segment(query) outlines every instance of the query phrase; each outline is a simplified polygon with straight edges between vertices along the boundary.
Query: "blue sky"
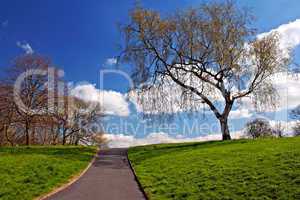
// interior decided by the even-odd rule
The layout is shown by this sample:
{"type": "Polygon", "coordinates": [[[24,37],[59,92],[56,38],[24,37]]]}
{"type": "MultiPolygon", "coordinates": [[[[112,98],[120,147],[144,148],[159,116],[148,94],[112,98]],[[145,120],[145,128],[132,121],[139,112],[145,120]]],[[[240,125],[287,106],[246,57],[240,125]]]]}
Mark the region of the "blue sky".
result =
{"type": "MultiPolygon", "coordinates": [[[[105,68],[107,60],[119,54],[117,46],[120,41],[120,37],[117,27],[117,23],[126,23],[128,20],[128,12],[135,5],[135,0],[91,0],[87,1],[79,0],[28,0],[24,1],[16,0],[1,0],[0,7],[0,76],[5,68],[15,57],[24,53],[23,49],[16,44],[28,44],[34,52],[40,54],[50,57],[54,64],[58,66],[64,70],[66,79],[75,83],[84,82],[92,83],[99,87],[99,70],[105,68]]],[[[300,19],[300,4],[299,0],[238,0],[238,5],[249,7],[257,18],[253,25],[258,29],[258,32],[267,32],[281,25],[300,19]]],[[[202,1],[196,0],[141,0],[141,4],[145,7],[154,9],[164,13],[171,13],[177,9],[194,6],[196,6],[202,1]]],[[[111,77],[105,80],[105,89],[125,93],[127,90],[126,84],[123,79],[115,77],[111,77]]],[[[299,49],[297,47],[296,60],[299,60],[299,49]]],[[[179,127],[178,134],[181,130],[179,127]]]]}
{"type": "MultiPolygon", "coordinates": [[[[1,69],[8,64],[15,57],[23,53],[21,49],[16,46],[17,41],[24,42],[28,42],[35,52],[49,56],[55,64],[63,68],[68,79],[76,82],[81,81],[86,81],[98,83],[98,70],[105,64],[105,60],[119,54],[117,46],[120,40],[117,27],[117,23],[125,23],[128,18],[128,12],[134,5],[135,0],[105,0],[101,1],[95,0],[90,0],[87,2],[80,0],[46,0],[44,1],[32,0],[21,1],[17,0],[2,0],[0,8],[0,22],[7,24],[0,29],[0,65],[1,69]]],[[[239,5],[250,7],[257,18],[256,26],[260,32],[264,32],[295,19],[300,18],[300,10],[299,1],[295,0],[240,0],[239,5]]],[[[141,5],[163,12],[171,12],[179,8],[185,7],[196,6],[201,1],[195,0],[143,0],[141,5]]],[[[124,91],[123,87],[112,84],[107,84],[107,86],[117,90],[124,91]]]]}

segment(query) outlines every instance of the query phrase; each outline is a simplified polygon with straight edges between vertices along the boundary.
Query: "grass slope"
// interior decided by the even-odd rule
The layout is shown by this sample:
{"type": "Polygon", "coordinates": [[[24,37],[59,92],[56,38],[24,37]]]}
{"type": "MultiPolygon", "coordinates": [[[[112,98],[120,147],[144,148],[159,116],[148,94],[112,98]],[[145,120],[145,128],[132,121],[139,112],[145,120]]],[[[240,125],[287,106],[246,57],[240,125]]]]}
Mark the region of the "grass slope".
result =
{"type": "Polygon", "coordinates": [[[95,153],[96,149],[95,148],[81,147],[66,147],[59,146],[55,147],[6,147],[0,148],[0,200],[29,200],[51,191],[51,189],[60,185],[65,182],[74,175],[78,173],[86,167],[95,153]]]}
{"type": "Polygon", "coordinates": [[[223,142],[213,142],[195,143],[154,145],[142,147],[137,147],[129,149],[129,157],[132,162],[138,177],[150,199],[237,199],[300,199],[300,137],[295,138],[270,139],[258,140],[243,140],[223,142]]]}

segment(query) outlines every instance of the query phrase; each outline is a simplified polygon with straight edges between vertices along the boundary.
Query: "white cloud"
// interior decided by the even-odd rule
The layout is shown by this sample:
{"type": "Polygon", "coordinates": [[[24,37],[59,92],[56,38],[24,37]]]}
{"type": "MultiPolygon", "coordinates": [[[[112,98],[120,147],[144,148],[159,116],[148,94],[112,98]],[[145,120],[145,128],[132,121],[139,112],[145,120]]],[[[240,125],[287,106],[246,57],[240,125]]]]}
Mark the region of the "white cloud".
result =
{"type": "MultiPolygon", "coordinates": [[[[160,84],[154,85],[150,90],[144,91],[141,95],[137,89],[132,91],[128,94],[130,101],[135,105],[137,112],[143,112],[147,114],[152,114],[165,113],[169,114],[174,113],[178,113],[188,111],[199,111],[208,108],[206,104],[201,101],[198,96],[192,93],[188,93],[185,89],[172,81],[171,78],[166,77],[163,81],[163,88],[160,84]]],[[[191,85],[196,88],[201,88],[198,79],[195,79],[195,77],[184,75],[181,76],[183,82],[188,85],[191,85]]],[[[209,89],[211,101],[220,100],[220,95],[217,90],[213,90],[213,88],[209,89]]],[[[208,90],[203,92],[208,95],[208,90]]]]}
{"type": "Polygon", "coordinates": [[[279,108],[280,110],[285,109],[287,109],[295,107],[300,104],[300,74],[298,73],[291,75],[290,75],[286,73],[280,73],[273,77],[274,84],[277,89],[280,96],[279,108]]]}
{"type": "Polygon", "coordinates": [[[271,120],[269,121],[272,128],[276,128],[280,127],[284,133],[284,134],[288,136],[292,136],[293,134],[293,128],[296,126],[297,122],[298,121],[288,121],[290,122],[284,121],[279,121],[271,120]]]}
{"type": "Polygon", "coordinates": [[[249,110],[245,108],[241,108],[241,109],[234,110],[230,112],[229,118],[232,119],[248,118],[250,118],[252,115],[249,110]]]}
{"type": "Polygon", "coordinates": [[[117,64],[117,59],[115,58],[108,58],[105,63],[106,65],[111,66],[117,64]]]}
{"type": "MultiPolygon", "coordinates": [[[[279,96],[277,107],[274,110],[273,108],[264,110],[267,112],[278,111],[280,111],[290,109],[300,105],[300,73],[289,74],[287,73],[277,73],[271,78],[275,88],[277,89],[277,93],[279,96]]],[[[239,109],[231,112],[230,117],[234,119],[235,118],[251,117],[251,116],[255,111],[254,105],[253,104],[250,98],[243,98],[240,103],[239,109]]]]}
{"type": "Polygon", "coordinates": [[[95,87],[95,85],[89,84],[81,84],[83,85],[78,85],[71,89],[71,95],[72,95],[86,101],[99,102],[100,105],[103,110],[104,113],[108,115],[127,116],[130,114],[129,107],[129,105],[127,101],[125,96],[119,92],[113,91],[100,90],[95,87]]]}
{"type": "MultiPolygon", "coordinates": [[[[284,73],[277,73],[272,79],[275,86],[278,90],[278,94],[280,95],[280,99],[279,106],[276,110],[281,110],[294,107],[300,104],[300,73],[296,74],[292,76],[284,73]]],[[[268,32],[262,33],[256,36],[259,38],[261,38],[275,32],[277,32],[279,35],[280,48],[285,52],[289,49],[293,49],[300,45],[300,18],[294,21],[280,26],[268,32]]],[[[162,99],[165,103],[162,104],[162,111],[167,113],[172,112],[181,112],[185,110],[185,109],[181,107],[180,96],[182,92],[180,87],[173,85],[170,89],[170,91],[164,91],[162,95],[157,94],[156,98],[161,100],[162,99]]],[[[230,114],[230,119],[242,118],[246,118],[251,117],[253,112],[255,111],[254,106],[249,98],[242,99],[242,104],[240,108],[236,110],[233,110],[230,114]]],[[[134,103],[136,107],[138,112],[147,112],[152,109],[151,106],[142,106],[138,101],[138,95],[132,92],[129,99],[134,103]]],[[[220,94],[214,91],[214,97],[212,97],[212,100],[216,100],[221,99],[220,94]]],[[[203,108],[203,104],[196,104],[196,106],[203,108]]],[[[150,94],[146,94],[146,98],[150,98],[150,94]]]]}
{"type": "MultiPolygon", "coordinates": [[[[280,110],[292,108],[300,104],[300,73],[296,73],[292,75],[285,73],[277,73],[271,78],[274,85],[277,90],[280,97],[279,100],[279,104],[277,110],[278,111],[280,110]]],[[[300,19],[296,19],[295,21],[290,22],[286,24],[283,24],[276,28],[268,32],[262,33],[256,36],[259,39],[275,32],[279,34],[279,39],[280,47],[283,53],[287,53],[290,49],[291,51],[300,45],[300,19]]],[[[243,110],[246,115],[246,110],[254,111],[254,107],[248,99],[243,99],[243,110]]]]}
{"type": "MultiPolygon", "coordinates": [[[[108,140],[109,141],[108,146],[111,148],[122,148],[134,146],[148,145],[150,144],[171,143],[193,142],[208,141],[217,140],[221,140],[223,135],[219,134],[210,135],[195,137],[196,138],[185,137],[181,135],[174,137],[171,136],[166,133],[162,132],[157,132],[159,133],[152,133],[147,136],[144,138],[137,138],[131,135],[115,134],[105,134],[105,136],[108,140]]],[[[232,137],[236,139],[243,137],[241,132],[234,132],[236,133],[232,133],[232,137]]]]}
{"type": "MultiPolygon", "coordinates": [[[[184,137],[183,135],[171,136],[164,132],[155,132],[150,134],[143,138],[137,138],[132,135],[116,134],[105,134],[105,136],[108,140],[108,146],[111,148],[122,148],[136,146],[148,145],[152,144],[171,143],[197,142],[208,141],[222,140],[222,134],[212,134],[203,136],[193,137],[184,137]]],[[[271,119],[270,124],[273,128],[277,128],[279,123],[285,135],[289,136],[293,135],[293,128],[297,122],[295,121],[285,122],[287,121],[272,121],[271,119]]],[[[237,139],[246,138],[244,134],[244,129],[230,133],[233,139],[237,139]]]]}
{"type": "Polygon", "coordinates": [[[258,35],[258,38],[261,38],[268,35],[268,34],[276,32],[279,34],[280,43],[280,47],[284,50],[288,49],[289,48],[294,48],[300,44],[300,19],[298,19],[294,21],[286,24],[281,25],[275,29],[272,30],[268,32],[264,33],[258,35]]]}
{"type": "Polygon", "coordinates": [[[16,45],[25,51],[26,54],[33,54],[34,52],[32,48],[29,43],[25,42],[23,42],[17,41],[16,45]]]}

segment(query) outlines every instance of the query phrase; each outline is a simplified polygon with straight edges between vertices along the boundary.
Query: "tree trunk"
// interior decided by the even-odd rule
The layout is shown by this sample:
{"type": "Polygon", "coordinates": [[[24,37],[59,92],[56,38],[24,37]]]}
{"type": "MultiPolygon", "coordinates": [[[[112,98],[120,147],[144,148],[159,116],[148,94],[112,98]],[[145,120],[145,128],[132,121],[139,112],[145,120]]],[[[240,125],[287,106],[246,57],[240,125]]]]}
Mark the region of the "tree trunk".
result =
{"type": "Polygon", "coordinates": [[[25,132],[26,142],[26,146],[29,146],[30,142],[30,138],[29,133],[30,135],[29,130],[29,123],[27,120],[25,123],[25,132]]]}
{"type": "Polygon", "coordinates": [[[221,118],[220,121],[221,130],[222,134],[222,140],[231,140],[230,132],[229,130],[227,118],[225,119],[221,118]]]}
{"type": "Polygon", "coordinates": [[[63,136],[62,145],[65,145],[66,143],[66,137],[64,133],[63,136]]]}
{"type": "Polygon", "coordinates": [[[66,131],[68,131],[64,128],[63,127],[62,141],[62,145],[65,145],[66,143],[66,131]]]}
{"type": "Polygon", "coordinates": [[[8,131],[9,128],[6,124],[5,127],[5,131],[4,129],[5,133],[6,139],[12,147],[13,145],[14,147],[14,142],[12,138],[12,141],[9,137],[8,133],[9,129],[8,131]]]}
{"type": "Polygon", "coordinates": [[[227,100],[226,103],[225,108],[223,113],[220,117],[219,119],[221,128],[222,136],[222,140],[231,140],[230,131],[228,125],[228,120],[229,114],[232,108],[234,102],[229,100],[227,100]]]}

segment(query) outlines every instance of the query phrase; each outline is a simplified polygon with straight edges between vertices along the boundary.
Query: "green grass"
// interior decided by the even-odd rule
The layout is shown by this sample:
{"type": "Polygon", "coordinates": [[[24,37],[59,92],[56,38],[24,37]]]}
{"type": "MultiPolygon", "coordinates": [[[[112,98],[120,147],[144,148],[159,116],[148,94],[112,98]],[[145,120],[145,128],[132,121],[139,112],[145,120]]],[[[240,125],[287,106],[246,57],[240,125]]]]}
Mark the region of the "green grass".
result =
{"type": "Polygon", "coordinates": [[[272,139],[252,140],[243,140],[220,142],[186,143],[187,144],[170,144],[154,145],[142,147],[137,147],[129,149],[129,157],[140,181],[144,189],[150,198],[159,200],[170,199],[242,199],[300,199],[300,137],[293,138],[272,139]]]}
{"type": "Polygon", "coordinates": [[[95,153],[96,149],[91,147],[67,147],[58,146],[54,147],[4,147],[0,148],[0,200],[30,200],[48,192],[54,188],[68,181],[72,176],[77,174],[86,167],[95,153]]]}

